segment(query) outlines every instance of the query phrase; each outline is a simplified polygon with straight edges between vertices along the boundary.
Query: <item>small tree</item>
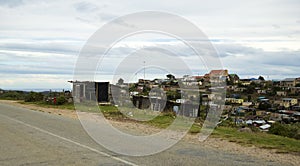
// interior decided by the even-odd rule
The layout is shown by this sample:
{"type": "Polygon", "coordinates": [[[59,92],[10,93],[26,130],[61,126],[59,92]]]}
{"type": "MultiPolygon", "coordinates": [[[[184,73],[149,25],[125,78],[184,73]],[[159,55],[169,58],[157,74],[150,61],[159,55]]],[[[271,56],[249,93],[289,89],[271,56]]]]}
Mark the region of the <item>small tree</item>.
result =
{"type": "Polygon", "coordinates": [[[124,84],[124,80],[121,78],[119,79],[117,84],[119,85],[123,85],[124,84]]]}
{"type": "Polygon", "coordinates": [[[29,94],[25,96],[25,102],[31,102],[42,101],[44,97],[43,94],[35,92],[30,92],[29,94]]]}
{"type": "Polygon", "coordinates": [[[266,81],[265,80],[263,76],[259,76],[258,79],[262,81],[266,81]]]}
{"type": "Polygon", "coordinates": [[[166,75],[167,78],[171,80],[174,80],[175,78],[175,76],[171,74],[166,75]]]}

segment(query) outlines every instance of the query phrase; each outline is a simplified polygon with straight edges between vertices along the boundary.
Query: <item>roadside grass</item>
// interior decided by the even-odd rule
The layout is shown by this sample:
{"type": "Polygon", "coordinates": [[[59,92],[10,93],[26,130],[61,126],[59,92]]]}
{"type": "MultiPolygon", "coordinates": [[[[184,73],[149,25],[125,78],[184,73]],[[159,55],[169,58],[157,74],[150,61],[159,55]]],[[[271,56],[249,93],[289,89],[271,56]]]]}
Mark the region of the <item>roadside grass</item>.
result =
{"type": "MultiPolygon", "coordinates": [[[[300,140],[264,133],[258,132],[254,132],[250,133],[237,131],[237,128],[229,127],[217,127],[212,133],[211,137],[220,138],[246,146],[251,146],[253,145],[257,147],[268,149],[275,149],[279,153],[295,153],[300,154],[300,140]]],[[[124,120],[130,121],[134,121],[140,123],[146,124],[150,126],[163,129],[166,128],[174,122],[175,115],[171,113],[161,113],[154,118],[150,120],[146,121],[139,121],[133,120],[127,117],[120,112],[117,107],[113,106],[99,106],[100,110],[104,115],[107,119],[126,121],[124,120]]],[[[24,104],[31,104],[47,108],[53,108],[64,109],[75,110],[75,106],[73,104],[55,105],[50,105],[46,103],[42,102],[27,102],[19,101],[19,103],[24,104]]],[[[201,128],[201,123],[195,123],[190,127],[189,133],[196,134],[200,132],[201,128]]],[[[78,109],[88,112],[100,112],[97,106],[92,109],[86,105],[80,105],[78,109]]]]}
{"type": "MultiPolygon", "coordinates": [[[[165,128],[169,126],[173,121],[174,119],[173,115],[165,113],[162,113],[152,119],[148,121],[138,121],[131,118],[127,117],[121,112],[119,111],[118,107],[112,106],[99,106],[99,107],[101,111],[104,115],[107,118],[115,120],[129,120],[142,123],[147,124],[154,127],[161,128],[165,128]]],[[[138,116],[134,118],[138,118],[137,119],[142,115],[138,115],[138,116]]]]}
{"type": "MultiPolygon", "coordinates": [[[[259,132],[254,132],[250,133],[244,132],[240,132],[237,128],[227,127],[217,127],[213,132],[211,136],[213,137],[225,139],[231,142],[234,142],[244,146],[251,146],[253,145],[257,147],[268,149],[275,149],[279,153],[291,153],[289,152],[300,154],[300,140],[284,137],[276,135],[259,132]]],[[[163,129],[168,127],[173,122],[175,118],[174,114],[168,113],[163,113],[148,121],[140,122],[154,127],[163,129]]],[[[120,112],[119,112],[117,107],[111,106],[100,106],[101,111],[104,113],[105,117],[109,117],[113,119],[127,118],[120,112]]],[[[201,127],[201,123],[195,123],[190,127],[189,133],[194,134],[200,133],[201,127]]]]}
{"type": "Polygon", "coordinates": [[[102,112],[105,118],[116,120],[125,120],[126,118],[126,116],[121,113],[118,109],[117,107],[113,106],[99,106],[100,111],[102,112]]]}
{"type": "Polygon", "coordinates": [[[225,139],[231,142],[235,142],[242,145],[247,146],[255,145],[256,146],[261,148],[270,149],[276,149],[278,153],[285,153],[292,152],[299,153],[300,155],[300,140],[279,136],[276,135],[259,132],[255,132],[251,133],[243,132],[238,131],[236,128],[222,127],[217,127],[214,131],[212,135],[212,137],[216,137],[225,139]]]}
{"type": "MultiPolygon", "coordinates": [[[[146,116],[146,118],[152,118],[152,119],[145,121],[138,121],[126,116],[119,111],[117,107],[113,106],[99,106],[99,107],[101,111],[104,115],[107,118],[115,120],[126,120],[133,121],[144,124],[154,127],[162,129],[164,129],[170,126],[174,121],[176,117],[175,114],[171,113],[160,113],[154,117],[153,116],[153,115],[146,116]]],[[[178,130],[182,129],[186,129],[189,125],[190,121],[186,120],[185,118],[177,120],[172,128],[178,130]]],[[[198,124],[193,124],[190,129],[188,133],[199,133],[201,128],[202,127],[198,124]]],[[[135,118],[139,119],[142,115],[138,114],[135,118]]]]}
{"type": "MultiPolygon", "coordinates": [[[[121,112],[120,112],[118,107],[112,106],[99,106],[99,107],[101,111],[104,115],[107,118],[115,120],[127,120],[148,125],[154,127],[163,129],[168,127],[169,126],[174,122],[175,116],[173,113],[153,113],[153,114],[140,111],[142,113],[137,113],[135,109],[135,112],[133,109],[132,113],[133,113],[132,117],[125,115],[121,112]],[[150,120],[145,120],[145,119],[149,119],[150,120]],[[139,120],[134,120],[137,119],[139,120]]],[[[181,125],[180,123],[177,123],[177,125],[181,125]]],[[[182,126],[186,125],[183,123],[182,123],[182,126]]],[[[178,121],[181,122],[185,122],[183,121],[178,121]]],[[[126,109],[124,112],[126,113],[126,109]]]]}
{"type": "Polygon", "coordinates": [[[199,124],[194,123],[191,127],[189,131],[189,133],[194,134],[196,134],[200,132],[202,126],[199,124]]]}
{"type": "Polygon", "coordinates": [[[18,103],[28,105],[34,105],[46,108],[51,108],[64,109],[71,110],[75,110],[74,104],[72,103],[68,103],[61,105],[54,105],[46,103],[43,101],[34,102],[30,102],[18,101],[18,103]]]}
{"type": "Polygon", "coordinates": [[[142,122],[151,126],[153,126],[159,128],[166,128],[173,122],[175,118],[174,115],[173,115],[169,113],[161,113],[161,114],[152,119],[148,121],[142,122]]]}

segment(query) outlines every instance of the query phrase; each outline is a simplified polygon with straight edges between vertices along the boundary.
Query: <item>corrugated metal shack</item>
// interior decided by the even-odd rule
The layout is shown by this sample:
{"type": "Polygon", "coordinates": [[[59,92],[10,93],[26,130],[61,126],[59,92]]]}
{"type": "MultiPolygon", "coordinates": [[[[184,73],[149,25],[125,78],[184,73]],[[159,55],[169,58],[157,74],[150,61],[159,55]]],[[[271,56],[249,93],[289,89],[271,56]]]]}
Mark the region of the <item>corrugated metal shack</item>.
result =
{"type": "Polygon", "coordinates": [[[75,102],[90,101],[105,102],[109,102],[110,100],[110,93],[109,82],[99,82],[81,81],[68,81],[73,84],[73,89],[72,94],[74,101],[75,102]]]}

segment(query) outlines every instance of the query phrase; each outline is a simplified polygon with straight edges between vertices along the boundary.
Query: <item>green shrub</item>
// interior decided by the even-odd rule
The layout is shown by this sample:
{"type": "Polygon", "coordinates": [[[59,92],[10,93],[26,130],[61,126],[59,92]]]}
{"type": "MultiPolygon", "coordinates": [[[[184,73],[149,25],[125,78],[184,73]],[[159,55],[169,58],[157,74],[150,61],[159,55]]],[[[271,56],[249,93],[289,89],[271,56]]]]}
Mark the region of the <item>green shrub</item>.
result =
{"type": "Polygon", "coordinates": [[[24,99],[25,94],[23,93],[25,92],[19,91],[7,91],[2,94],[0,94],[0,98],[2,99],[13,100],[20,100],[24,99]]]}
{"type": "Polygon", "coordinates": [[[42,101],[44,97],[43,94],[35,92],[30,92],[30,93],[26,95],[24,100],[26,101],[24,102],[31,102],[42,101]]]}
{"type": "Polygon", "coordinates": [[[291,124],[286,124],[276,123],[274,124],[273,124],[269,130],[269,133],[282,136],[298,139],[300,139],[300,125],[299,123],[291,124]]]}
{"type": "Polygon", "coordinates": [[[65,97],[63,96],[59,96],[57,99],[57,105],[62,105],[66,103],[67,101],[65,97]]]}

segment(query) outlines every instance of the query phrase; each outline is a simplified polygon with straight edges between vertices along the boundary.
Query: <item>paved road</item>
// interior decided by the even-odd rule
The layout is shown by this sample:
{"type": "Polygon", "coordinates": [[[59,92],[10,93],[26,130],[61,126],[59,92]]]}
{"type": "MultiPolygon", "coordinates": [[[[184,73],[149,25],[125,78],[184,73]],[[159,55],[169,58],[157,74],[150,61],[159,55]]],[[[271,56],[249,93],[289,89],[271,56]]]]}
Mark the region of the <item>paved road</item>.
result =
{"type": "Polygon", "coordinates": [[[86,133],[82,128],[79,121],[65,117],[46,113],[28,110],[0,103],[0,165],[89,165],[283,165],[270,161],[265,161],[244,155],[231,154],[227,152],[218,151],[214,149],[199,147],[183,141],[179,143],[170,149],[161,153],[155,155],[144,157],[131,157],[114,154],[94,142],[86,133]]]}

